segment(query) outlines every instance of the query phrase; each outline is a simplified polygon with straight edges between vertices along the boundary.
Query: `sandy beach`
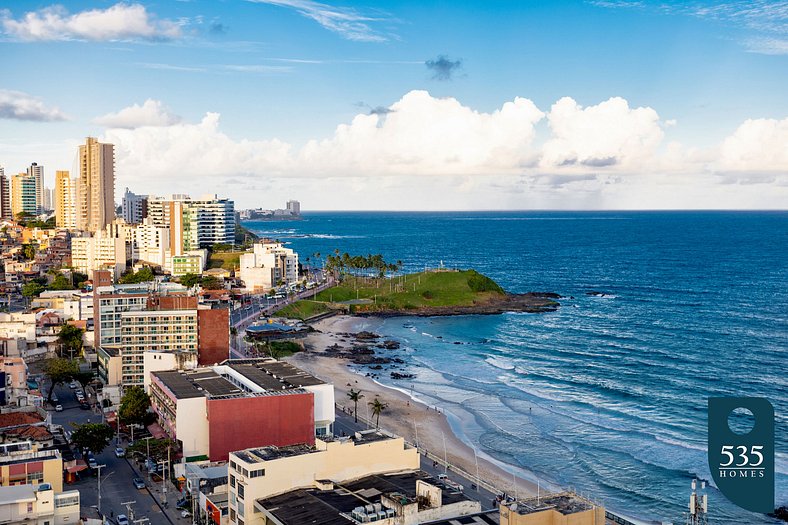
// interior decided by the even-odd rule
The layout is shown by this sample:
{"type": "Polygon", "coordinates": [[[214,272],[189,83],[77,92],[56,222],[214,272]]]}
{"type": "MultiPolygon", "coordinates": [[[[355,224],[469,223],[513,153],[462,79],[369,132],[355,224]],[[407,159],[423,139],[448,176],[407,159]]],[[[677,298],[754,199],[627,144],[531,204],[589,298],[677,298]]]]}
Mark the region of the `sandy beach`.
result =
{"type": "MultiPolygon", "coordinates": [[[[476,469],[474,451],[454,434],[445,414],[434,408],[413,400],[405,393],[381,385],[369,378],[350,370],[346,359],[326,356],[324,349],[335,344],[347,347],[351,346],[352,340],[340,334],[353,332],[359,319],[351,316],[335,316],[312,324],[316,331],[308,335],[304,341],[306,351],[290,356],[287,360],[321,379],[334,384],[336,401],[350,412],[354,407],[347,394],[350,389],[360,390],[364,397],[359,403],[359,416],[367,416],[367,403],[377,398],[389,405],[380,417],[380,428],[403,437],[412,443],[418,443],[420,450],[425,450],[440,457],[444,456],[444,436],[449,465],[458,466],[475,477],[476,469]]],[[[478,460],[479,478],[509,494],[515,494],[513,475],[492,462],[480,456],[478,460]]],[[[517,477],[516,493],[521,496],[537,494],[537,486],[528,480],[517,477]]]]}

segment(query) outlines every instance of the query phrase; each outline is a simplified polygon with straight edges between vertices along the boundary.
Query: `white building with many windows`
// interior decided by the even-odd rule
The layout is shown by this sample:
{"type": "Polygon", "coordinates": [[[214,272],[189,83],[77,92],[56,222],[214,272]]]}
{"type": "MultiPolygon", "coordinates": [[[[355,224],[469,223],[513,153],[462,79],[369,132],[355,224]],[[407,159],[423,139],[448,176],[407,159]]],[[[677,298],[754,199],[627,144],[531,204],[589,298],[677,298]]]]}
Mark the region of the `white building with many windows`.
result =
{"type": "Polygon", "coordinates": [[[73,268],[79,272],[91,275],[94,270],[105,269],[111,270],[116,278],[126,270],[127,246],[125,239],[105,235],[104,232],[98,232],[94,237],[73,237],[71,241],[71,255],[73,268]]]}
{"type": "Polygon", "coordinates": [[[243,254],[240,258],[240,278],[244,283],[245,289],[254,292],[265,292],[278,285],[292,283],[298,281],[298,255],[294,250],[287,248],[280,242],[276,241],[264,240],[263,242],[254,244],[252,252],[243,254]]]}

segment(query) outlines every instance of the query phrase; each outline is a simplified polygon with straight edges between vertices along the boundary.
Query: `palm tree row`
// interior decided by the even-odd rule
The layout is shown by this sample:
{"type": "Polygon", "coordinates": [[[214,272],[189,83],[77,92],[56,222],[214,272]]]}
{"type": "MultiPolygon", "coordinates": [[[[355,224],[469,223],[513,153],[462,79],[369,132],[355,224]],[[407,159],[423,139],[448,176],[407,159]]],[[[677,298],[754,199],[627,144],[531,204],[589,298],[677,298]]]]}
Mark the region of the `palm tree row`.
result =
{"type": "Polygon", "coordinates": [[[351,273],[358,277],[362,270],[364,276],[369,276],[369,270],[374,270],[377,277],[384,277],[388,271],[395,272],[402,268],[402,260],[395,263],[386,262],[381,254],[368,254],[367,256],[359,255],[352,256],[346,252],[340,255],[339,250],[335,250],[334,255],[328,255],[326,259],[326,268],[331,271],[337,271],[340,273],[351,273]]]}
{"type": "MultiPolygon", "coordinates": [[[[379,428],[379,421],[381,413],[389,407],[388,403],[381,402],[379,399],[375,399],[367,404],[371,407],[373,417],[376,417],[376,428],[379,428]]],[[[354,404],[354,419],[357,424],[358,421],[358,403],[364,396],[360,390],[356,391],[351,388],[347,395],[354,404]]]]}

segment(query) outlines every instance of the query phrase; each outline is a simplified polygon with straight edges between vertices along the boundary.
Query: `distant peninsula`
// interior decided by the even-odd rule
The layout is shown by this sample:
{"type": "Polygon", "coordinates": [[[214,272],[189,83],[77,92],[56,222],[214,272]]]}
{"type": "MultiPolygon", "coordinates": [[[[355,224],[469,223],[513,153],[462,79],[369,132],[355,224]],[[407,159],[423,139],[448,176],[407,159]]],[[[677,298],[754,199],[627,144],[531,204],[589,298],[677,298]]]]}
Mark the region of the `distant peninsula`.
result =
{"type": "Polygon", "coordinates": [[[448,270],[440,269],[385,278],[345,275],[338,285],[315,294],[313,298],[300,300],[280,310],[278,315],[302,319],[310,319],[336,310],[355,315],[368,316],[435,316],[481,314],[498,314],[506,312],[522,312],[537,313],[553,311],[560,306],[556,299],[560,298],[559,294],[546,292],[531,292],[523,294],[507,293],[492,279],[474,270],[448,270]]]}

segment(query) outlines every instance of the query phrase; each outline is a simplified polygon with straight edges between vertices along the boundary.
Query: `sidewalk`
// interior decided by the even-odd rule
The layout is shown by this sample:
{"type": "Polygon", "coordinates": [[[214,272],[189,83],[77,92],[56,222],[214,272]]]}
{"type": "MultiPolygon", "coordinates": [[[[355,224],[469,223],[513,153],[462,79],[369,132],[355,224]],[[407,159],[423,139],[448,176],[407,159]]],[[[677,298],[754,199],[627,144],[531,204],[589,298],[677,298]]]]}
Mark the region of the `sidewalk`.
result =
{"type": "MultiPolygon", "coordinates": [[[[168,523],[174,525],[192,523],[192,517],[190,516],[185,518],[181,516],[181,509],[176,509],[176,505],[181,496],[181,494],[171,482],[168,478],[166,482],[166,497],[163,497],[162,485],[161,481],[157,482],[152,482],[147,471],[140,469],[134,460],[129,459],[128,462],[135,476],[142,478],[146,484],[146,489],[161,513],[155,517],[164,517],[157,521],[162,524],[168,523]]],[[[155,525],[156,521],[153,516],[149,516],[151,520],[150,523],[155,525]]]]}

